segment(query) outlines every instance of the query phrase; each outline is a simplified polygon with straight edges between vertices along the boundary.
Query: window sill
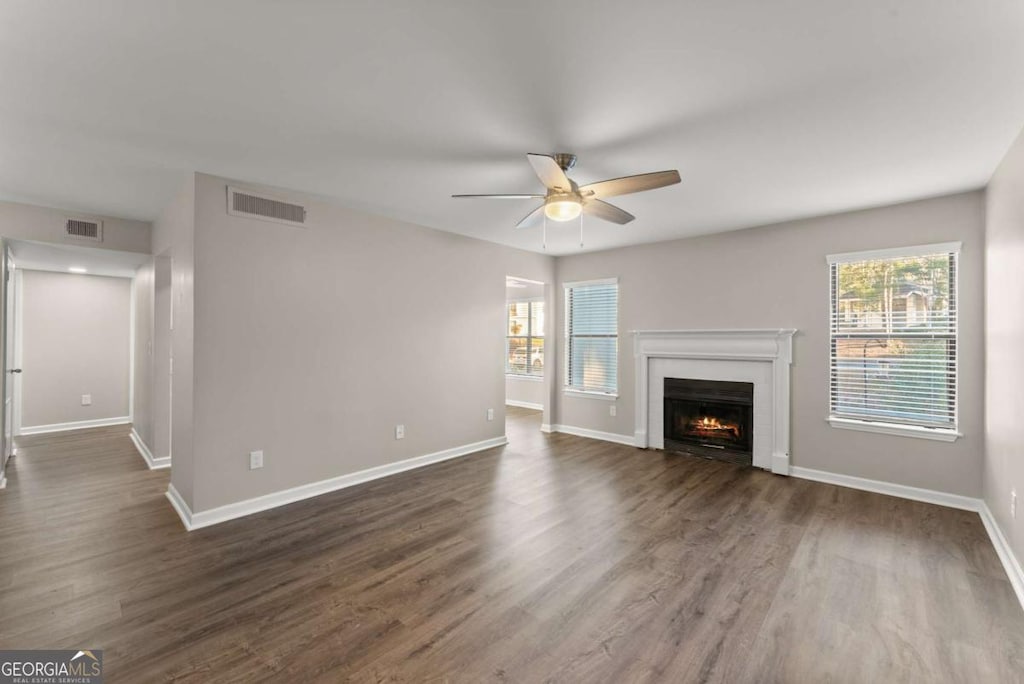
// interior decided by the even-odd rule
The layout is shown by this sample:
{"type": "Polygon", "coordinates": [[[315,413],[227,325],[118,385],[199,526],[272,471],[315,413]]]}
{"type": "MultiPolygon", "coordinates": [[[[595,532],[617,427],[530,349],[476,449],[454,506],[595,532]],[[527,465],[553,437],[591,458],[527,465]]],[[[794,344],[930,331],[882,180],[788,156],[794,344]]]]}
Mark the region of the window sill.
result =
{"type": "Polygon", "coordinates": [[[568,397],[579,398],[597,399],[609,401],[615,401],[619,398],[617,394],[606,393],[593,391],[587,391],[568,388],[563,388],[563,394],[568,397]]]}
{"type": "Polygon", "coordinates": [[[911,425],[904,425],[835,417],[831,416],[826,419],[832,427],[836,428],[863,431],[875,433],[934,440],[946,442],[952,442],[964,435],[953,429],[929,428],[911,425]]]}
{"type": "Polygon", "coordinates": [[[520,380],[536,382],[542,382],[544,378],[542,375],[526,375],[522,374],[506,373],[506,379],[520,380]]]}

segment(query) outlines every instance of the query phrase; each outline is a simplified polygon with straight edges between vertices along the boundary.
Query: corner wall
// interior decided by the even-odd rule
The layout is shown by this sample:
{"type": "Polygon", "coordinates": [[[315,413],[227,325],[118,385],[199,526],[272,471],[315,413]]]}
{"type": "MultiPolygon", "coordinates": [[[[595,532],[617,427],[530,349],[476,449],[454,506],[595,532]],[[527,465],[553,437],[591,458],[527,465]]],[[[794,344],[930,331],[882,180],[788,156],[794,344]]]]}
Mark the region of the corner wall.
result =
{"type": "Polygon", "coordinates": [[[153,229],[152,252],[155,256],[154,275],[155,292],[154,305],[154,373],[151,393],[154,443],[148,445],[156,459],[172,458],[171,483],[187,505],[194,506],[193,398],[194,376],[193,366],[194,350],[193,320],[194,300],[194,259],[196,174],[188,173],[183,176],[182,186],[154,224],[153,229]],[[165,308],[160,298],[165,279],[167,266],[169,266],[169,294],[165,308]],[[165,326],[165,315],[172,322],[165,326]]]}
{"type": "Polygon", "coordinates": [[[133,283],[134,330],[134,390],[132,400],[133,427],[139,438],[151,449],[153,441],[152,390],[153,360],[153,310],[154,276],[153,262],[151,261],[137,268],[133,283]]]}
{"type": "Polygon", "coordinates": [[[985,423],[986,455],[983,472],[984,500],[991,514],[1017,559],[1024,559],[1024,459],[1024,275],[1024,139],[1024,133],[1016,141],[994,174],[987,189],[986,246],[986,370],[986,412],[985,423]],[[1011,516],[1010,493],[1015,489],[1018,495],[1017,518],[1011,516]]]}
{"type": "MultiPolygon", "coordinates": [[[[195,513],[282,490],[504,436],[504,327],[505,275],[512,274],[545,282],[553,282],[553,258],[351,210],[297,193],[242,183],[236,185],[307,206],[307,225],[300,228],[226,214],[226,180],[197,173],[195,187],[194,445],[189,505],[195,513]],[[248,470],[249,451],[264,450],[264,468],[248,470]],[[394,439],[397,424],[405,425],[405,439],[394,439]],[[487,408],[495,409],[493,422],[486,419],[487,408]]],[[[186,496],[179,483],[178,391],[182,371],[175,342],[173,483],[186,496]]],[[[181,322],[176,314],[174,337],[181,322]]]]}
{"type": "Polygon", "coordinates": [[[559,356],[564,357],[564,296],[561,283],[610,277],[619,277],[619,394],[616,418],[609,415],[609,401],[556,394],[558,424],[620,435],[627,440],[634,439],[635,365],[630,331],[644,329],[761,328],[797,327],[792,370],[792,465],[971,497],[980,496],[983,452],[983,273],[984,193],[977,191],[927,200],[726,233],[558,258],[558,306],[559,356]],[[829,408],[829,271],[825,261],[827,254],[962,240],[959,281],[960,305],[960,427],[964,436],[953,443],[835,429],[826,422],[829,408]]]}

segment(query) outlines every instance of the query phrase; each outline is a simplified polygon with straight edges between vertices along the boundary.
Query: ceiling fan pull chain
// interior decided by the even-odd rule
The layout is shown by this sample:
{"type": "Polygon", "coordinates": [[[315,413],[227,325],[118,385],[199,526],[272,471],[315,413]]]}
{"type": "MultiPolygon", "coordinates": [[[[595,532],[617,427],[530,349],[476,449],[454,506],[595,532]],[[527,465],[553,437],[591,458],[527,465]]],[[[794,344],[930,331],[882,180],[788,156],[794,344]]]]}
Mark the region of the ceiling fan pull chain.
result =
{"type": "Polygon", "coordinates": [[[583,225],[583,217],[582,212],[579,217],[580,227],[580,248],[583,248],[584,244],[583,225]]]}
{"type": "Polygon", "coordinates": [[[542,249],[546,250],[546,237],[547,217],[545,213],[543,220],[542,243],[542,249]]]}

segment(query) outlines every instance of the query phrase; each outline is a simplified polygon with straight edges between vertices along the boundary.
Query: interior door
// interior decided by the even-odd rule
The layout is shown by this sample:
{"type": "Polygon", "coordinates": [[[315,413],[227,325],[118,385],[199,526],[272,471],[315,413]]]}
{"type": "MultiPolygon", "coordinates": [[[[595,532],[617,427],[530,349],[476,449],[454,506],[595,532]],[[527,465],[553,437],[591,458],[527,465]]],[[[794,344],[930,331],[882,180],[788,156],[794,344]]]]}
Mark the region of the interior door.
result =
{"type": "Polygon", "coordinates": [[[13,400],[15,377],[22,371],[14,366],[15,314],[15,288],[13,274],[13,262],[11,258],[9,246],[4,242],[0,251],[0,329],[0,364],[2,364],[2,397],[2,442],[0,446],[4,467],[13,451],[13,400]]]}

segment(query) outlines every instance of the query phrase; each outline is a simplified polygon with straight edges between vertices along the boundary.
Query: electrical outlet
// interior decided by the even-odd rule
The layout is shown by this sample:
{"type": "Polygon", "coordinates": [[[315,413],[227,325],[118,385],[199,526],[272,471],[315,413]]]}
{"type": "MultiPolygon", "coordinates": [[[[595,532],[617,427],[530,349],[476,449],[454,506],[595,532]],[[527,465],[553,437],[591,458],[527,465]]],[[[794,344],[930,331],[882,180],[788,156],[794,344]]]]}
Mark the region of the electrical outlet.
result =
{"type": "Polygon", "coordinates": [[[609,408],[609,413],[611,417],[615,417],[617,414],[617,408],[613,403],[609,408]]]}
{"type": "Polygon", "coordinates": [[[1015,488],[1011,490],[1010,501],[1010,506],[1011,518],[1015,519],[1016,515],[1017,503],[1017,496],[1015,488]]]}
{"type": "Polygon", "coordinates": [[[262,450],[257,450],[255,451],[251,451],[249,455],[250,459],[250,465],[249,463],[250,470],[261,469],[263,465],[264,454],[262,450]]]}
{"type": "Polygon", "coordinates": [[[492,408],[488,408],[486,413],[488,422],[489,421],[493,421],[494,419],[494,409],[492,408]]]}
{"type": "Polygon", "coordinates": [[[405,429],[404,425],[397,425],[395,429],[395,439],[398,440],[405,438],[405,429]]]}
{"type": "Polygon", "coordinates": [[[88,406],[92,404],[91,394],[82,394],[81,397],[81,406],[88,406]]]}

